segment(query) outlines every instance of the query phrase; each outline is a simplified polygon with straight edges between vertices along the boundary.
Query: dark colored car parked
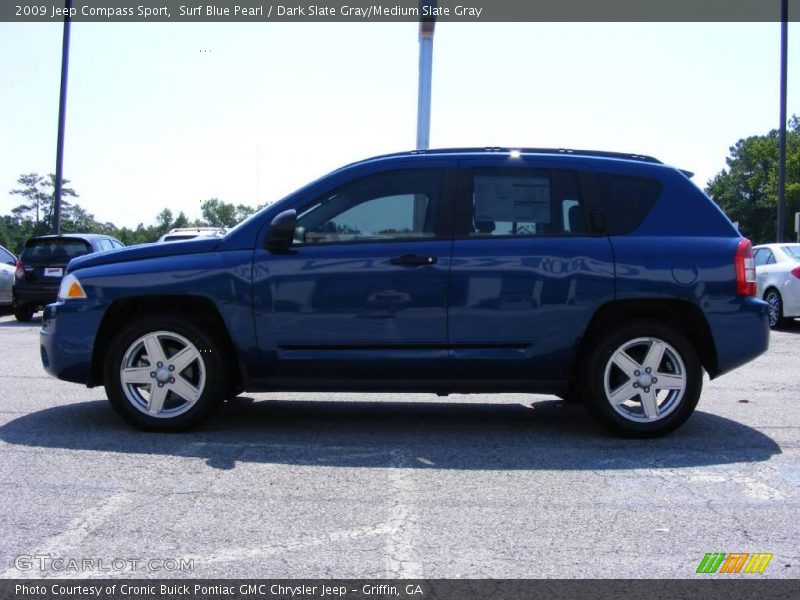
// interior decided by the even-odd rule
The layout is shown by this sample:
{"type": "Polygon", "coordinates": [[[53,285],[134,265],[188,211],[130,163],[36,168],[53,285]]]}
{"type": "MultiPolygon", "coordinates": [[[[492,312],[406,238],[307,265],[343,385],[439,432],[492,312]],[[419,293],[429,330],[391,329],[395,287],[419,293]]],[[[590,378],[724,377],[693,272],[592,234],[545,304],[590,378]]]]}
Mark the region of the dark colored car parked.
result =
{"type": "Polygon", "coordinates": [[[552,150],[505,150],[494,148],[401,153],[366,160],[335,171],[249,218],[223,237],[141,247],[73,259],[55,302],[45,308],[41,336],[41,354],[46,371],[59,378],[92,386],[104,385],[113,408],[131,424],[147,430],[178,430],[197,425],[224,399],[245,390],[473,392],[539,392],[583,401],[605,425],[622,435],[648,437],[672,431],[690,416],[700,397],[704,369],[713,379],[765,352],[769,337],[766,304],[755,297],[755,275],[751,247],[714,203],[681,171],[648,157],[599,152],[552,150]]]}
{"type": "Polygon", "coordinates": [[[125,247],[120,241],[112,237],[96,234],[79,234],[71,234],[38,236],[27,240],[16,267],[13,295],[14,313],[17,320],[25,322],[30,321],[34,313],[45,305],[56,300],[57,292],[68,263],[71,259],[91,253],[125,247]]]}

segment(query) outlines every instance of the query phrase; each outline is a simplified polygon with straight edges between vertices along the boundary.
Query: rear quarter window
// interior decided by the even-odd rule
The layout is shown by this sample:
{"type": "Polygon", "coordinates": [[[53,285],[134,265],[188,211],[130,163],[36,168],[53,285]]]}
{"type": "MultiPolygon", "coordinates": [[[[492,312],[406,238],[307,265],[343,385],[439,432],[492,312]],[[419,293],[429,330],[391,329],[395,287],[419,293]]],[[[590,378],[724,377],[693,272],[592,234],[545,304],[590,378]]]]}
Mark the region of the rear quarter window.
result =
{"type": "Polygon", "coordinates": [[[79,239],[46,239],[42,240],[33,240],[27,244],[22,254],[22,262],[39,263],[64,263],[78,256],[90,253],[91,249],[88,243],[79,239]]]}
{"type": "Polygon", "coordinates": [[[654,179],[641,177],[603,173],[596,173],[598,194],[605,217],[607,235],[621,235],[629,233],[639,227],[655,204],[661,192],[662,186],[660,182],[654,179]]]}
{"type": "Polygon", "coordinates": [[[800,245],[795,246],[783,246],[782,248],[787,255],[788,256],[796,261],[800,261],[800,245]]]}

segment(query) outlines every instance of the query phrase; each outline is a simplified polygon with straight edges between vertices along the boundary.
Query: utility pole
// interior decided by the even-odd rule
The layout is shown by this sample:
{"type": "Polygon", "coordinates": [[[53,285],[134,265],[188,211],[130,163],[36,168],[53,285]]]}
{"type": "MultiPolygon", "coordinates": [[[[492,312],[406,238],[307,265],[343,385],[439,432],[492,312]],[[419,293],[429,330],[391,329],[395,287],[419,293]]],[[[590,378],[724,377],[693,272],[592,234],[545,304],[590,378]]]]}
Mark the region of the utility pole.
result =
{"type": "Polygon", "coordinates": [[[63,170],[63,157],[65,126],[68,73],[69,57],[69,50],[72,0],[66,0],[65,5],[66,10],[64,20],[62,47],[62,60],[59,105],[56,165],[54,199],[54,219],[53,228],[55,234],[60,234],[61,224],[61,205],[63,170]]]}
{"type": "Polygon", "coordinates": [[[780,84],[780,122],[779,155],[777,214],[777,233],[776,242],[784,242],[785,220],[785,175],[787,123],[787,57],[788,35],[788,0],[782,0],[781,9],[781,61],[780,84]]]}
{"type": "Polygon", "coordinates": [[[435,16],[423,16],[426,6],[430,15],[437,6],[439,0],[420,0],[419,45],[419,69],[417,133],[416,150],[425,150],[429,148],[430,130],[432,63],[433,42],[435,23],[435,16]]]}

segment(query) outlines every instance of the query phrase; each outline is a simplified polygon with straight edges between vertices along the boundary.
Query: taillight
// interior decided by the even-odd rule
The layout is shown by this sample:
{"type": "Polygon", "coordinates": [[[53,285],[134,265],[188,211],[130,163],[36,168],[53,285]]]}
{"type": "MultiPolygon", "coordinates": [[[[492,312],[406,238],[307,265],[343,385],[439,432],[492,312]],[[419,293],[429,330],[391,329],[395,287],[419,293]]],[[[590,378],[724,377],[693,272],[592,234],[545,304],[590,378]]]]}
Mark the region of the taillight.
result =
{"type": "Polygon", "coordinates": [[[798,266],[791,271],[791,274],[800,279],[800,266],[798,266]]]}
{"type": "Polygon", "coordinates": [[[756,276],[751,241],[746,238],[742,238],[738,245],[735,256],[735,266],[737,289],[737,294],[752,296],[756,295],[756,276]]]}
{"type": "Polygon", "coordinates": [[[16,265],[15,276],[16,280],[21,281],[25,281],[26,277],[23,263],[20,259],[16,265]]]}

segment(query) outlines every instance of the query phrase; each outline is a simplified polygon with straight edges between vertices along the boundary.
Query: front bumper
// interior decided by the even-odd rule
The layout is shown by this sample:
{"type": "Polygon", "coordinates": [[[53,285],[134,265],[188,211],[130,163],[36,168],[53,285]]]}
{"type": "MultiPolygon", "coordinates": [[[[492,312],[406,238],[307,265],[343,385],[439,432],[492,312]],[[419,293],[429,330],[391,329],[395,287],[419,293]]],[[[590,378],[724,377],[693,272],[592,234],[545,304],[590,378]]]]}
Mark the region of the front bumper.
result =
{"type": "Polygon", "coordinates": [[[45,371],[56,378],[90,386],[94,384],[92,380],[92,361],[96,336],[102,319],[103,307],[95,301],[87,300],[71,300],[67,302],[59,301],[45,306],[40,334],[40,346],[41,358],[45,371]]]}

